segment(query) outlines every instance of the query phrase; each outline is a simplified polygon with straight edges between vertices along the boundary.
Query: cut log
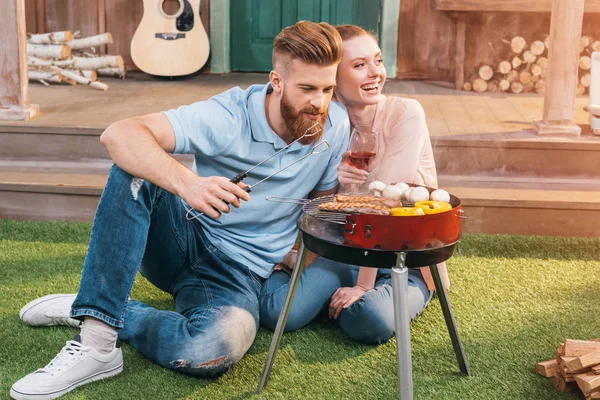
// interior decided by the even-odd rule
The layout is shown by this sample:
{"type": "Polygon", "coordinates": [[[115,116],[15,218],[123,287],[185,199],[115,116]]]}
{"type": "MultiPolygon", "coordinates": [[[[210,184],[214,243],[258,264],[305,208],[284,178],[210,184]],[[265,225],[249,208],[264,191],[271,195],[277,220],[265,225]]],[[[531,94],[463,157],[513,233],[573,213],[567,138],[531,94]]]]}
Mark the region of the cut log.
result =
{"type": "Polygon", "coordinates": [[[576,94],[577,96],[581,96],[585,94],[586,90],[586,88],[580,83],[578,83],[576,89],[576,94]]]}
{"type": "Polygon", "coordinates": [[[523,91],[523,92],[528,93],[533,92],[535,88],[535,83],[531,81],[528,82],[522,85],[524,86],[523,91]]]}
{"type": "Polygon", "coordinates": [[[478,78],[473,81],[472,86],[473,90],[479,93],[485,92],[487,90],[488,82],[480,78],[478,78]]]}
{"type": "Polygon", "coordinates": [[[60,73],[64,77],[85,85],[88,85],[94,88],[105,91],[108,90],[108,85],[97,81],[95,82],[89,79],[74,72],[66,70],[56,67],[51,67],[52,70],[60,73]]]}
{"type": "Polygon", "coordinates": [[[92,81],[96,81],[97,79],[97,72],[93,70],[81,70],[82,75],[92,81]]]}
{"type": "Polygon", "coordinates": [[[502,79],[498,84],[498,89],[503,92],[505,92],[509,90],[510,88],[510,82],[506,79],[502,79]]]}
{"type": "Polygon", "coordinates": [[[581,370],[586,368],[591,367],[597,364],[600,364],[600,349],[583,355],[582,356],[576,357],[572,360],[566,363],[565,366],[568,372],[573,372],[581,370]]]}
{"type": "Polygon", "coordinates": [[[494,74],[494,70],[488,65],[483,64],[479,69],[478,72],[478,76],[482,79],[486,81],[490,80],[493,76],[494,74]]]}
{"type": "Polygon", "coordinates": [[[531,82],[536,83],[541,79],[542,79],[541,76],[537,75],[533,75],[532,73],[531,78],[531,82]]]}
{"type": "Polygon", "coordinates": [[[533,42],[530,47],[530,51],[536,56],[539,56],[544,53],[545,50],[545,46],[543,41],[537,40],[533,42]]]}
{"type": "Polygon", "coordinates": [[[530,70],[532,76],[540,76],[542,72],[542,68],[540,65],[534,64],[536,65],[532,65],[530,70]]]}
{"type": "Polygon", "coordinates": [[[43,81],[56,83],[60,83],[62,80],[62,76],[56,72],[50,71],[37,71],[32,70],[28,71],[28,79],[30,80],[43,81]]]}
{"type": "Polygon", "coordinates": [[[549,43],[550,36],[548,35],[547,34],[544,40],[544,44],[547,50],[548,49],[550,48],[549,43]]]}
{"type": "Polygon", "coordinates": [[[591,400],[600,399],[600,392],[596,392],[586,395],[585,398],[587,400],[591,400]]]}
{"type": "Polygon", "coordinates": [[[44,67],[54,66],[65,67],[72,66],[74,63],[73,59],[61,60],[42,59],[32,56],[28,56],[28,66],[39,66],[44,67]]]}
{"type": "Polygon", "coordinates": [[[515,69],[519,68],[522,64],[523,63],[522,59],[516,56],[512,59],[511,63],[514,70],[515,69]]]}
{"type": "Polygon", "coordinates": [[[600,350],[600,342],[597,342],[585,340],[580,340],[566,339],[564,343],[564,356],[569,357],[578,357],[591,352],[595,351],[600,350]]]}
{"type": "Polygon", "coordinates": [[[56,45],[52,44],[44,45],[31,44],[27,43],[27,54],[30,56],[46,58],[63,59],[69,58],[71,55],[71,48],[66,45],[56,45]]]}
{"type": "Polygon", "coordinates": [[[102,56],[100,57],[73,57],[76,67],[87,70],[95,70],[100,68],[113,67],[111,68],[124,66],[123,60],[121,56],[102,56]]]}
{"type": "Polygon", "coordinates": [[[575,377],[577,384],[585,396],[589,394],[600,389],[600,376],[595,374],[592,372],[588,372],[588,373],[576,375],[575,377]]]}
{"type": "Polygon", "coordinates": [[[594,41],[591,46],[591,49],[593,52],[600,51],[600,41],[594,41]]]}
{"type": "Polygon", "coordinates": [[[590,86],[591,80],[590,73],[586,73],[581,76],[580,81],[581,85],[585,87],[585,88],[589,88],[590,86]]]}
{"type": "Polygon", "coordinates": [[[531,64],[535,62],[537,57],[536,56],[534,53],[529,50],[528,50],[523,53],[523,59],[526,63],[531,64]]]}
{"type": "Polygon", "coordinates": [[[512,66],[510,62],[508,61],[501,61],[498,66],[498,72],[505,74],[509,73],[512,68],[512,66]]]}
{"type": "Polygon", "coordinates": [[[593,42],[593,39],[589,36],[585,35],[587,36],[582,36],[580,42],[580,53],[584,52],[593,42]]]}
{"type": "Polygon", "coordinates": [[[542,69],[546,70],[548,67],[548,59],[545,57],[540,57],[536,60],[536,64],[540,66],[542,69]]]}
{"type": "Polygon", "coordinates": [[[105,68],[101,68],[97,69],[97,71],[98,75],[103,76],[107,76],[121,78],[125,78],[126,74],[126,70],[124,66],[120,66],[122,67],[118,67],[112,68],[111,67],[105,68]]]}
{"type": "Polygon", "coordinates": [[[109,32],[97,35],[84,38],[70,40],[67,44],[74,50],[79,50],[87,48],[99,46],[114,43],[111,35],[109,32]]]}
{"type": "Polygon", "coordinates": [[[557,374],[559,366],[557,361],[554,357],[554,359],[538,362],[536,365],[536,373],[545,377],[551,377],[557,374]]]}
{"type": "Polygon", "coordinates": [[[506,75],[505,79],[509,81],[511,83],[518,81],[519,77],[519,75],[518,71],[514,70],[512,70],[506,75]]]}
{"type": "Polygon", "coordinates": [[[557,357],[564,356],[565,354],[565,344],[563,343],[561,343],[559,347],[557,349],[557,354],[556,352],[557,357]]]}
{"type": "Polygon", "coordinates": [[[48,33],[36,34],[29,35],[28,39],[28,43],[35,44],[54,44],[63,43],[67,42],[73,38],[72,31],[62,31],[60,32],[52,32],[48,33]]]}
{"type": "Polygon", "coordinates": [[[526,42],[524,38],[519,36],[517,36],[512,39],[510,43],[511,49],[515,54],[520,54],[524,50],[526,46],[526,42]]]}
{"type": "Polygon", "coordinates": [[[465,82],[463,86],[463,90],[467,91],[471,91],[472,89],[472,84],[469,82],[465,82]]]}
{"type": "Polygon", "coordinates": [[[524,70],[519,73],[519,81],[524,84],[531,82],[531,73],[526,70],[524,70]]]}
{"type": "Polygon", "coordinates": [[[524,90],[524,86],[521,82],[517,81],[511,83],[511,91],[516,94],[520,93],[524,90]]]}
{"type": "Polygon", "coordinates": [[[498,82],[494,80],[489,80],[488,83],[487,91],[493,93],[498,91],[498,82]]]}
{"type": "Polygon", "coordinates": [[[581,56],[579,60],[579,67],[583,70],[590,70],[591,66],[591,58],[587,56],[581,56]]]}
{"type": "Polygon", "coordinates": [[[552,378],[552,383],[553,387],[562,392],[568,392],[575,391],[577,387],[577,386],[574,382],[567,383],[563,377],[559,375],[554,375],[552,378]]]}

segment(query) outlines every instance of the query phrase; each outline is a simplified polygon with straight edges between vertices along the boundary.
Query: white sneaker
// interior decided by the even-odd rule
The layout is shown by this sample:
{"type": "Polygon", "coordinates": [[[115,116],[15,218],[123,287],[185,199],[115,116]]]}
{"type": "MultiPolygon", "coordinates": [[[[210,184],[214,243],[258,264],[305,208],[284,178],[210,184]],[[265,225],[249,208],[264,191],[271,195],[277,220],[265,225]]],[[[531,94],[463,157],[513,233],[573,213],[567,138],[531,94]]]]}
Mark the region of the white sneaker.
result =
{"type": "Polygon", "coordinates": [[[15,400],[37,400],[54,399],[84,384],[117,375],[123,370],[123,360],[121,348],[117,346],[110,354],[101,354],[91,347],[82,345],[79,341],[79,335],[67,343],[60,352],[46,367],[39,369],[16,382],[11,388],[10,395],[15,400]]]}
{"type": "Polygon", "coordinates": [[[54,294],[41,297],[30,302],[23,307],[20,311],[20,319],[26,324],[33,326],[44,326],[65,325],[79,328],[82,322],[70,317],[71,306],[75,299],[76,294],[54,294]]]}

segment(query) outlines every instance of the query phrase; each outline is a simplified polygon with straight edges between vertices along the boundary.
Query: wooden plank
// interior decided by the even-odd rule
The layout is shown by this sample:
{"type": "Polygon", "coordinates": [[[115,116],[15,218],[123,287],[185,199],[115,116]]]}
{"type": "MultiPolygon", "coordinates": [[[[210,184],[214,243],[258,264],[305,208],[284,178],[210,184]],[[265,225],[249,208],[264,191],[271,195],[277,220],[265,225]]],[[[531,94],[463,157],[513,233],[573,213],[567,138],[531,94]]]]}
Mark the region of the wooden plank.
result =
{"type": "Polygon", "coordinates": [[[458,98],[454,96],[434,96],[438,104],[440,110],[452,135],[470,133],[476,133],[476,130],[473,124],[473,122],[465,108],[458,98]]]}
{"type": "Polygon", "coordinates": [[[46,32],[45,23],[45,0],[36,0],[36,27],[37,33],[44,33],[46,32]]]}
{"type": "Polygon", "coordinates": [[[36,25],[36,0],[25,0],[26,27],[26,33],[36,33],[37,30],[36,25]]]}
{"type": "Polygon", "coordinates": [[[0,77],[0,120],[22,120],[32,118],[39,110],[37,106],[29,105],[28,96],[27,62],[26,47],[26,33],[25,0],[4,0],[0,5],[0,63],[2,70],[0,77]]]}
{"type": "Polygon", "coordinates": [[[143,3],[139,1],[121,0],[105,0],[106,6],[106,29],[113,35],[113,43],[107,46],[107,50],[109,54],[118,54],[122,56],[128,71],[137,69],[132,60],[130,54],[130,44],[136,29],[142,18],[143,12],[143,3]]]}
{"type": "Polygon", "coordinates": [[[534,124],[535,131],[540,135],[549,134],[570,134],[578,137],[581,132],[581,128],[573,123],[575,99],[575,91],[578,81],[579,45],[582,31],[584,0],[554,0],[552,13],[548,55],[548,68],[545,83],[544,112],[542,120],[534,124]]]}
{"type": "MultiPolygon", "coordinates": [[[[489,11],[522,12],[550,12],[552,9],[552,0],[531,0],[527,1],[519,0],[435,0],[435,9],[449,11],[489,11]]],[[[586,0],[585,11],[596,13],[600,12],[600,0],[586,0]]]]}
{"type": "Polygon", "coordinates": [[[73,32],[80,31],[82,37],[91,36],[100,33],[98,29],[98,20],[96,2],[83,1],[77,0],[45,0],[46,5],[45,22],[47,32],[70,30],[73,32]]]}
{"type": "Polygon", "coordinates": [[[455,65],[455,90],[462,90],[465,79],[465,54],[466,32],[467,17],[465,13],[460,13],[456,20],[455,53],[454,61],[455,65]]]}
{"type": "Polygon", "coordinates": [[[397,72],[397,79],[429,79],[424,75],[433,73],[446,81],[453,81],[453,63],[452,56],[454,52],[454,22],[448,14],[434,10],[434,0],[401,0],[400,5],[400,19],[399,30],[397,72]]]}
{"type": "MultiPolygon", "coordinates": [[[[106,4],[105,0],[97,0],[97,13],[98,11],[97,17],[98,33],[106,33],[106,4]]],[[[107,45],[103,45],[98,47],[98,52],[103,54],[107,54],[107,45]]]]}

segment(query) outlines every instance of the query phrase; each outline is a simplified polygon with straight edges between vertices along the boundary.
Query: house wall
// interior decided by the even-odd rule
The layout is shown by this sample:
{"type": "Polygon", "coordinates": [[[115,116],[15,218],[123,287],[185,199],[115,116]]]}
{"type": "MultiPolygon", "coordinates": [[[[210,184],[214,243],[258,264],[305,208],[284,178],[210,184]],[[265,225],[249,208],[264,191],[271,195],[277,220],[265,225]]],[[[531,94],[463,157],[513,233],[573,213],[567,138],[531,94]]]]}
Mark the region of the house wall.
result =
{"type": "MultiPolygon", "coordinates": [[[[399,28],[397,74],[397,79],[428,79],[453,80],[456,23],[451,12],[435,10],[435,0],[400,0],[401,7],[399,28]]],[[[465,58],[465,71],[466,75],[482,62],[490,63],[507,56],[510,48],[502,43],[502,39],[510,39],[515,36],[522,36],[528,41],[538,39],[541,35],[549,33],[550,25],[550,13],[514,12],[467,12],[467,19],[465,58]]],[[[600,13],[585,13],[582,33],[600,41],[600,13]]]]}
{"type": "MultiPolygon", "coordinates": [[[[128,70],[137,70],[130,57],[130,42],[143,14],[143,2],[138,0],[25,0],[27,33],[38,33],[68,30],[81,32],[82,36],[88,36],[110,31],[114,43],[107,46],[107,49],[98,49],[101,53],[116,54],[123,56],[128,70]]],[[[202,0],[201,20],[207,32],[210,32],[209,21],[209,6],[210,0],[202,0]]]]}
{"type": "MultiPolygon", "coordinates": [[[[130,57],[129,44],[143,13],[142,0],[26,0],[27,32],[36,33],[65,30],[80,31],[85,36],[108,31],[113,35],[114,43],[99,51],[122,55],[129,71],[136,69],[130,57]]],[[[398,0],[400,4],[400,16],[397,55],[397,79],[420,79],[453,80],[456,24],[451,12],[435,10],[435,0],[398,0]]],[[[503,40],[519,35],[529,40],[549,31],[550,13],[480,12],[468,12],[467,17],[465,68],[466,74],[482,62],[490,63],[508,52],[508,47],[501,44],[503,40]]],[[[585,14],[583,33],[600,40],[600,14],[585,14]]],[[[210,0],[202,0],[202,22],[206,30],[210,33],[209,20],[210,0]]]]}

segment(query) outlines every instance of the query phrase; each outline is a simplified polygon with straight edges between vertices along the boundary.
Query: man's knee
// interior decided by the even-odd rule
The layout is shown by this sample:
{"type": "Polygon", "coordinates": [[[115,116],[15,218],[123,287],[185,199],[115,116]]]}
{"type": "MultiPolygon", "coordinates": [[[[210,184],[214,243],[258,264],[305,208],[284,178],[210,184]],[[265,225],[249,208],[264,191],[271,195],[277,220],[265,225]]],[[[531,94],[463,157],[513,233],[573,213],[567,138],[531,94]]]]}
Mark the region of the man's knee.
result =
{"type": "Polygon", "coordinates": [[[170,367],[179,372],[204,378],[212,378],[217,377],[225,373],[234,365],[241,360],[251,346],[255,338],[257,330],[257,321],[251,313],[244,309],[236,307],[228,307],[220,311],[221,316],[213,323],[203,328],[199,334],[192,336],[182,347],[180,355],[170,362],[170,367]]]}

